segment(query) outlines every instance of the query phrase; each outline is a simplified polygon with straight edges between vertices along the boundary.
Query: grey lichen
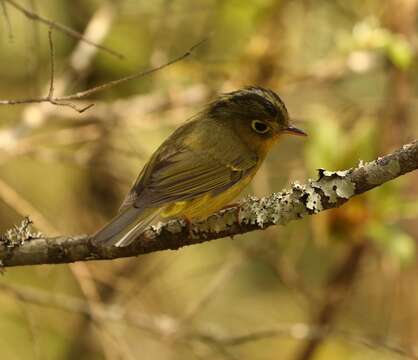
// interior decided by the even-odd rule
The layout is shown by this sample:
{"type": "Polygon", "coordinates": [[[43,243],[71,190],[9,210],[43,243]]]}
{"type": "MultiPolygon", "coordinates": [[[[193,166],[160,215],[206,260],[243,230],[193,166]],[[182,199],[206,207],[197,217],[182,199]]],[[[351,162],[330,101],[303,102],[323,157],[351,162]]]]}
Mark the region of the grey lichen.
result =
{"type": "Polygon", "coordinates": [[[319,169],[319,179],[310,183],[313,188],[321,190],[328,199],[329,203],[336,203],[339,198],[344,199],[348,199],[354,195],[355,191],[355,184],[351,181],[347,175],[349,174],[351,170],[339,171],[334,172],[321,169],[319,169]]]}
{"type": "Polygon", "coordinates": [[[25,217],[20,224],[14,226],[10,229],[6,231],[4,235],[1,236],[0,240],[0,244],[2,243],[8,248],[14,248],[23,245],[26,241],[37,238],[41,238],[43,237],[42,233],[38,232],[33,232],[32,228],[31,226],[33,222],[29,217],[25,217]]]}
{"type": "Polygon", "coordinates": [[[336,171],[330,171],[322,169],[320,169],[318,170],[320,178],[325,177],[330,177],[337,176],[341,178],[345,177],[348,173],[349,175],[350,170],[336,171]]]}
{"type": "Polygon", "coordinates": [[[307,195],[306,203],[306,207],[314,213],[317,213],[323,210],[322,201],[320,194],[316,191],[315,187],[311,184],[313,183],[311,181],[308,186],[305,186],[305,191],[307,195]]]}
{"type": "Polygon", "coordinates": [[[285,224],[292,220],[303,217],[307,212],[307,211],[301,199],[304,192],[303,188],[297,186],[291,190],[278,193],[274,193],[270,196],[259,199],[255,197],[251,197],[246,199],[241,206],[239,221],[245,224],[255,224],[262,228],[266,224],[285,224]]]}
{"type": "Polygon", "coordinates": [[[201,236],[205,237],[205,234],[218,233],[228,230],[237,220],[237,215],[236,211],[232,208],[228,208],[223,210],[222,210],[217,213],[210,216],[204,221],[196,222],[191,225],[191,233],[192,237],[197,238],[201,236]]]}
{"type": "Polygon", "coordinates": [[[318,181],[309,181],[307,185],[302,185],[297,182],[293,184],[291,189],[280,193],[275,193],[268,197],[259,199],[254,197],[247,198],[241,205],[240,218],[240,222],[247,224],[255,224],[262,228],[266,224],[279,224],[283,225],[292,220],[301,218],[310,213],[318,213],[324,209],[323,202],[324,195],[329,203],[335,203],[340,199],[348,199],[354,195],[355,191],[355,185],[348,176],[351,170],[333,172],[320,169],[318,181]]]}
{"type": "Polygon", "coordinates": [[[402,150],[407,151],[414,148],[414,144],[412,143],[408,143],[410,144],[406,144],[402,146],[402,150]]]}
{"type": "Polygon", "coordinates": [[[150,226],[149,228],[145,230],[145,237],[151,239],[158,237],[161,233],[163,229],[173,234],[180,233],[185,226],[186,226],[186,222],[182,219],[173,219],[166,222],[158,222],[154,225],[150,226]]]}

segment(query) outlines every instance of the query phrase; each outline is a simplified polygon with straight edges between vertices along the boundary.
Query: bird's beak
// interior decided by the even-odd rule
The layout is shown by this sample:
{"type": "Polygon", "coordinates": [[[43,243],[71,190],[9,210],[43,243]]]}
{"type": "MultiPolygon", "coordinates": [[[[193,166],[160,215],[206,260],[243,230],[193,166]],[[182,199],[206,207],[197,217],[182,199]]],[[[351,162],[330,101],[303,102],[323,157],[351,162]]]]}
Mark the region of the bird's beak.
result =
{"type": "Polygon", "coordinates": [[[284,128],[283,132],[286,133],[293,135],[300,136],[307,136],[307,134],[303,131],[302,130],[295,127],[291,125],[289,125],[285,130],[284,128]]]}

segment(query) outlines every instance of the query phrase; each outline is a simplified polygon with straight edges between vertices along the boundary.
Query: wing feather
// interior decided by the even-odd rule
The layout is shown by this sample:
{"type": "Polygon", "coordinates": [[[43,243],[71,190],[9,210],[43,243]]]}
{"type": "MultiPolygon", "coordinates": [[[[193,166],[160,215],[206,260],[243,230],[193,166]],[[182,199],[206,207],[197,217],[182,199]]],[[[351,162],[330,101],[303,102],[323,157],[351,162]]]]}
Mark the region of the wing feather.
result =
{"type": "Polygon", "coordinates": [[[165,167],[161,168],[151,176],[147,185],[135,202],[135,207],[146,202],[147,206],[155,207],[164,204],[191,199],[203,194],[208,193],[216,194],[223,191],[238,182],[242,177],[246,176],[249,169],[237,170],[215,161],[206,159],[203,164],[198,162],[195,156],[188,152],[182,152],[180,156],[176,156],[172,163],[167,163],[165,167]],[[176,171],[177,164],[181,164],[181,171],[176,171]]]}
{"type": "MultiPolygon", "coordinates": [[[[192,199],[206,193],[217,194],[224,191],[235,184],[241,179],[249,174],[251,169],[257,165],[257,157],[240,143],[239,139],[227,142],[235,145],[230,148],[225,148],[223,153],[219,154],[219,144],[212,143],[217,137],[216,131],[220,131],[219,136],[225,136],[225,129],[218,129],[212,123],[210,127],[211,136],[207,136],[208,132],[202,131],[193,131],[193,121],[180,128],[171,138],[176,138],[176,142],[170,141],[170,138],[157,150],[142,171],[130,193],[123,204],[122,209],[131,206],[144,208],[157,207],[180,201],[192,199]],[[202,153],[201,149],[206,149],[202,153]]],[[[236,136],[231,132],[230,136],[236,136]]],[[[200,128],[205,125],[201,123],[200,128]]]]}

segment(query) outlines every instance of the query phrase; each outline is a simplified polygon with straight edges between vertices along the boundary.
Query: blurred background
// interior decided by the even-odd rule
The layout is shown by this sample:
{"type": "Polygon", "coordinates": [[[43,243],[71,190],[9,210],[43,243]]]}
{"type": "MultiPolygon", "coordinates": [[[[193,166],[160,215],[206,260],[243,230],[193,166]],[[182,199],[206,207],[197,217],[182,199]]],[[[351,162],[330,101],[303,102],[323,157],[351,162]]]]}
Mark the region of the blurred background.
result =
{"type": "MultiPolygon", "coordinates": [[[[69,27],[106,49],[95,47],[53,29],[55,77],[55,95],[67,95],[162,64],[186,52],[191,46],[208,37],[188,58],[151,75],[123,83],[72,104],[80,108],[94,102],[95,106],[81,114],[69,107],[41,103],[0,106],[0,228],[3,232],[29,214],[38,230],[48,235],[90,233],[112,218],[145,161],[167,135],[219,93],[250,85],[270,87],[282,96],[296,124],[310,134],[307,139],[287,137],[272,152],[247,193],[262,196],[316,176],[316,168],[345,169],[384,154],[416,138],[417,84],[417,22],[418,0],[296,0],[202,0],[114,1],[72,0],[4,0],[0,2],[0,99],[35,98],[48,94],[50,75],[49,27],[24,15],[23,9],[69,27]]],[[[418,231],[418,177],[413,173],[356,198],[340,208],[279,227],[189,247],[129,259],[55,266],[36,266],[7,269],[0,278],[0,346],[2,359],[293,359],[401,359],[418,357],[418,266],[416,250],[418,231]]]]}

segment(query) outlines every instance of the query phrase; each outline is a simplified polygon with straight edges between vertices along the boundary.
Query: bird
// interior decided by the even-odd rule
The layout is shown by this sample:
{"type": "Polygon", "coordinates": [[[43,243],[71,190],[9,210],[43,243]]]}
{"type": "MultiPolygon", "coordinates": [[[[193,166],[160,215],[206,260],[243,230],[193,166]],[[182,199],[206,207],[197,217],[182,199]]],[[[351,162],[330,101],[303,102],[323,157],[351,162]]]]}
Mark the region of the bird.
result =
{"type": "Polygon", "coordinates": [[[125,247],[129,245],[149,226],[159,221],[175,218],[185,218],[188,222],[203,220],[213,213],[223,208],[237,197],[253,178],[269,151],[282,135],[287,134],[306,136],[305,132],[291,124],[288,112],[284,103],[274,91],[262,87],[253,86],[222,94],[174,131],[159,147],[153,154],[143,168],[122,204],[116,217],[96,233],[93,238],[96,242],[109,246],[125,247]]]}

